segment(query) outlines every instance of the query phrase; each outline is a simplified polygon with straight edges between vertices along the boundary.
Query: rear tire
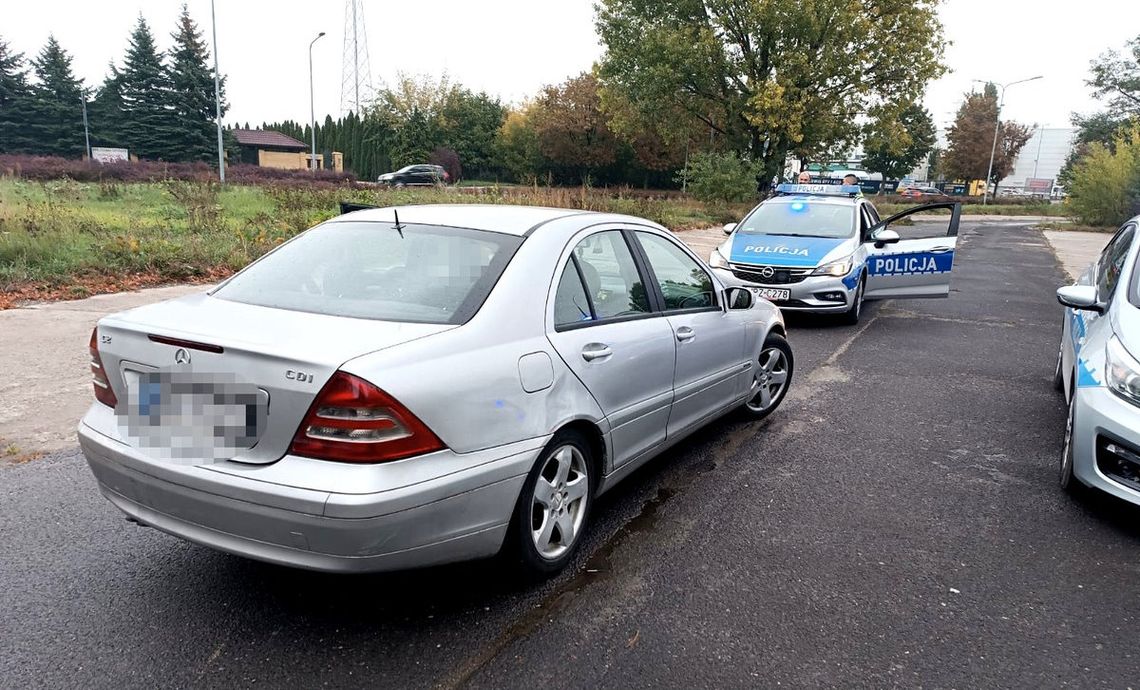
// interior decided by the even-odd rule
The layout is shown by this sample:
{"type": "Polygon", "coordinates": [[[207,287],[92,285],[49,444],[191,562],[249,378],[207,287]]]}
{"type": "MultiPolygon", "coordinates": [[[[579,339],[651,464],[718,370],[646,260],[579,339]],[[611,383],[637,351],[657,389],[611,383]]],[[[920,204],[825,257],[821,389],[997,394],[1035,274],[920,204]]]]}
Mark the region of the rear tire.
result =
{"type": "Polygon", "coordinates": [[[507,539],[508,554],[526,577],[543,578],[553,575],[565,568],[577,552],[588,524],[596,480],[596,462],[587,439],[579,431],[562,430],[553,437],[526,478],[514,511],[507,539]]]}
{"type": "Polygon", "coordinates": [[[851,308],[840,316],[840,321],[845,324],[850,325],[857,325],[860,319],[864,302],[865,285],[866,279],[861,275],[856,291],[851,308]]]}
{"type": "Polygon", "coordinates": [[[769,333],[753,370],[754,376],[748,396],[742,408],[743,414],[754,420],[763,419],[776,410],[786,396],[792,380],[794,365],[794,357],[790,346],[785,338],[777,333],[769,333]]]}

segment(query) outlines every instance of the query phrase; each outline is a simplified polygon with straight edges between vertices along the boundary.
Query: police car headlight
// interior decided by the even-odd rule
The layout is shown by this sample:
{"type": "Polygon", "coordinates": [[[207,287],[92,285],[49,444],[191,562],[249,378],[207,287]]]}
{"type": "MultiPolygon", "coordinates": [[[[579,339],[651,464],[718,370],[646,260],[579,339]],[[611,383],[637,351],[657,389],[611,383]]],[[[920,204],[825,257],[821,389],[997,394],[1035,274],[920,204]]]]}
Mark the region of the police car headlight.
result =
{"type": "Polygon", "coordinates": [[[729,268],[729,263],[719,251],[719,249],[713,249],[710,255],[709,261],[709,265],[714,268],[721,268],[725,269],[729,268]]]}
{"type": "Polygon", "coordinates": [[[852,270],[852,257],[829,263],[819,267],[814,270],[811,275],[816,276],[826,276],[841,277],[846,275],[852,270]]]}
{"type": "Polygon", "coordinates": [[[1106,348],[1106,383],[1111,390],[1134,404],[1140,405],[1140,362],[1130,355],[1116,336],[1110,339],[1106,348]]]}

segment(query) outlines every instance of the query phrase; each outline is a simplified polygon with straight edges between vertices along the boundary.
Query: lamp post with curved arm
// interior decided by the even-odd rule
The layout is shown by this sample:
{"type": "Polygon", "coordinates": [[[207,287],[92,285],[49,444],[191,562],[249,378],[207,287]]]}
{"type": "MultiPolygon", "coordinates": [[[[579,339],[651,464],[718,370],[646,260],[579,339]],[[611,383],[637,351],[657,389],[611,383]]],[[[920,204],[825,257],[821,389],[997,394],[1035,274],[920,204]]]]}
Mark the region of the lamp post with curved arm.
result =
{"type": "MultiPolygon", "coordinates": [[[[991,154],[985,182],[983,197],[983,205],[987,204],[989,187],[991,181],[997,141],[1001,124],[1000,117],[1002,106],[1003,108],[1005,90],[1010,86],[1044,78],[1041,75],[1015,81],[1002,85],[994,85],[1001,89],[997,111],[993,141],[991,148],[991,154]]],[[[975,79],[974,82],[989,83],[994,83],[975,79]]]]}
{"type": "Polygon", "coordinates": [[[311,118],[311,147],[310,168],[311,172],[316,170],[316,154],[315,131],[315,111],[313,81],[313,68],[312,51],[314,43],[326,34],[321,31],[311,42],[309,48],[310,96],[311,118]]]}

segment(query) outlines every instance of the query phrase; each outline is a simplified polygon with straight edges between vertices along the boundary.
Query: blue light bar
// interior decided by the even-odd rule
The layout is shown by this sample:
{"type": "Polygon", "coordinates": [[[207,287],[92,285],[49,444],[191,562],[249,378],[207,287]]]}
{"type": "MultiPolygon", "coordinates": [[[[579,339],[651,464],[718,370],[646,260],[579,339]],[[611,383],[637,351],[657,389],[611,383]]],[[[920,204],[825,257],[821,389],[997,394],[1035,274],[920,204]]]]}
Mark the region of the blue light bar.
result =
{"type": "Polygon", "coordinates": [[[779,184],[776,188],[777,194],[796,194],[842,196],[853,197],[861,193],[861,187],[857,185],[802,184],[796,184],[787,183],[779,184]]]}

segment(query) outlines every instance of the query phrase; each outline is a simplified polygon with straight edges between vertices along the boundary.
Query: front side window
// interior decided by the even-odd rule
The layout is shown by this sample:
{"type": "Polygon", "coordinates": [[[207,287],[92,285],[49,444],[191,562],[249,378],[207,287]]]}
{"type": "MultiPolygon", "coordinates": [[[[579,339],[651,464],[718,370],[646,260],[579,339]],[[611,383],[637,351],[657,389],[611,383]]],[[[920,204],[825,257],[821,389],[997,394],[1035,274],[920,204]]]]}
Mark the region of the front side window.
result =
{"type": "Polygon", "coordinates": [[[664,297],[666,311],[713,308],[717,307],[715,292],[711,278],[705,270],[683,250],[671,241],[658,235],[639,231],[636,234],[644,250],[653,273],[664,297]]]}
{"type": "Polygon", "coordinates": [[[573,253],[577,260],[597,319],[617,318],[649,313],[650,309],[647,292],[627,243],[620,231],[604,231],[587,237],[575,246],[573,253]]]}
{"type": "Polygon", "coordinates": [[[1104,250],[1098,264],[1097,283],[1100,300],[1106,302],[1110,300],[1115,291],[1128,256],[1134,234],[1134,226],[1130,226],[1123,229],[1109,244],[1104,250]]]}
{"type": "Polygon", "coordinates": [[[523,239],[509,234],[449,227],[405,225],[399,231],[387,222],[357,222],[332,222],[314,228],[256,262],[212,293],[221,299],[267,307],[347,317],[420,323],[463,324],[479,309],[523,239]]]}

